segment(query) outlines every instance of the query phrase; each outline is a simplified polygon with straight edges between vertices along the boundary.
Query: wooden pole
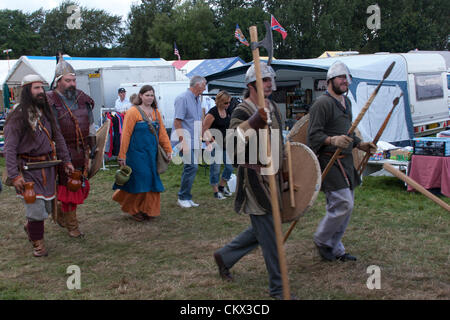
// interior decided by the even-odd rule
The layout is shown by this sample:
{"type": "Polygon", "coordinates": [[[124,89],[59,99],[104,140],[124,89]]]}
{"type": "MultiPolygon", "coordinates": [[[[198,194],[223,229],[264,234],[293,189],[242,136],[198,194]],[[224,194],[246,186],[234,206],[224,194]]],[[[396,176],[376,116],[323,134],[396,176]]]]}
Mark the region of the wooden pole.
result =
{"type": "Polygon", "coordinates": [[[296,204],[295,203],[294,189],[293,172],[292,161],[291,150],[291,146],[289,140],[288,142],[287,140],[286,145],[288,160],[288,179],[289,185],[290,199],[291,207],[294,208],[295,208],[296,204]]]}
{"type": "MultiPolygon", "coordinates": [[[[395,98],[393,102],[393,106],[384,121],[372,142],[372,143],[376,145],[377,144],[387,125],[395,108],[399,102],[400,98],[404,95],[403,94],[402,92],[399,97],[395,98]]],[[[365,155],[358,168],[359,175],[363,175],[362,174],[366,166],[371,155],[372,154],[368,151],[365,155]]]]}
{"type": "MultiPolygon", "coordinates": [[[[281,221],[278,198],[278,192],[275,179],[275,174],[268,175],[269,181],[270,191],[272,210],[276,240],[283,288],[283,296],[284,300],[290,300],[290,291],[288,277],[287,263],[282,238],[282,232],[281,221]]],[[[252,52],[256,76],[256,82],[258,98],[258,108],[264,108],[265,104],[265,100],[263,88],[263,83],[261,74],[259,50],[257,47],[252,52]]],[[[258,41],[257,29],[256,26],[251,26],[250,31],[251,43],[257,43],[258,41]]],[[[271,167],[273,164],[272,156],[270,145],[270,134],[267,134],[267,143],[271,167]]],[[[268,125],[264,129],[268,130],[268,125]]]]}
{"type": "Polygon", "coordinates": [[[388,163],[384,163],[383,167],[384,169],[392,174],[412,187],[443,208],[449,212],[450,212],[450,205],[445,202],[434,195],[418,183],[400,171],[396,169],[391,165],[388,163]]]}

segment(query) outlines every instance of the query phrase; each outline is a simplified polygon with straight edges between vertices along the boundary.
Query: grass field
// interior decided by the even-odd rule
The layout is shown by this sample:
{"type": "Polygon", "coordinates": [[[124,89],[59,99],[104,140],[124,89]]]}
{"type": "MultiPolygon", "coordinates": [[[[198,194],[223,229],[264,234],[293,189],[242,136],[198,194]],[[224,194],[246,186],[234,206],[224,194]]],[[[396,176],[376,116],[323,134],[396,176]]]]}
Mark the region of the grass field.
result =
{"type": "MultiPolygon", "coordinates": [[[[176,204],[182,166],[172,166],[162,177],[166,190],[162,195],[162,215],[151,222],[138,223],[127,216],[111,198],[114,169],[100,172],[91,182],[91,193],[85,204],[79,207],[79,217],[81,228],[86,235],[85,240],[71,239],[62,228],[46,220],[45,241],[50,256],[44,258],[33,258],[30,245],[22,228],[24,221],[24,209],[12,188],[6,188],[0,195],[0,299],[218,299],[268,299],[268,284],[267,273],[260,249],[255,250],[235,265],[231,271],[237,281],[225,284],[219,277],[212,255],[214,251],[228,242],[249,225],[249,217],[234,214],[232,198],[220,201],[213,199],[208,180],[210,174],[200,167],[193,188],[194,200],[200,204],[199,208],[181,209],[176,204]],[[66,283],[69,276],[66,272],[70,265],[78,265],[81,271],[81,290],[69,290],[66,283]]],[[[314,206],[299,222],[285,246],[286,250],[291,291],[302,299],[450,299],[450,215],[421,194],[406,192],[403,183],[395,178],[383,177],[368,177],[355,194],[355,206],[352,218],[343,240],[347,251],[359,257],[357,262],[323,263],[313,247],[312,236],[325,211],[325,197],[321,193],[314,206]],[[366,269],[372,265],[380,266],[381,274],[381,289],[369,290],[366,283],[370,275],[366,269]]],[[[0,171],[4,166],[4,159],[0,157],[0,171]]],[[[287,231],[288,223],[282,228],[287,231]]],[[[442,198],[450,204],[449,198],[442,198]]]]}

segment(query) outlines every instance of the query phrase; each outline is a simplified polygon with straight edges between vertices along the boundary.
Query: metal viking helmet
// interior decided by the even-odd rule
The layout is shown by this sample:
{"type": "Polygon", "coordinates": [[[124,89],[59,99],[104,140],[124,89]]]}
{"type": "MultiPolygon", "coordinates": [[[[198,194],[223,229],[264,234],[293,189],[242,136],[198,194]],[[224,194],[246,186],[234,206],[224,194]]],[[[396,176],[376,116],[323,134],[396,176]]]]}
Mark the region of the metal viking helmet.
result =
{"type": "Polygon", "coordinates": [[[346,75],[347,80],[349,85],[350,84],[351,84],[352,77],[350,72],[347,66],[342,62],[338,60],[333,63],[328,70],[326,80],[327,78],[327,81],[338,76],[342,75],[346,75]]]}
{"type": "MultiPolygon", "coordinates": [[[[275,80],[276,74],[273,68],[269,65],[268,65],[264,62],[260,62],[261,75],[263,79],[267,77],[270,77],[272,81],[272,90],[276,91],[276,85],[275,80]]],[[[246,85],[252,82],[256,81],[256,74],[254,65],[253,63],[247,71],[245,77],[245,81],[246,85]]]]}
{"type": "Polygon", "coordinates": [[[74,69],[69,63],[64,60],[62,56],[60,56],[59,60],[56,66],[55,73],[55,84],[64,76],[70,74],[75,76],[76,74],[74,69]]]}

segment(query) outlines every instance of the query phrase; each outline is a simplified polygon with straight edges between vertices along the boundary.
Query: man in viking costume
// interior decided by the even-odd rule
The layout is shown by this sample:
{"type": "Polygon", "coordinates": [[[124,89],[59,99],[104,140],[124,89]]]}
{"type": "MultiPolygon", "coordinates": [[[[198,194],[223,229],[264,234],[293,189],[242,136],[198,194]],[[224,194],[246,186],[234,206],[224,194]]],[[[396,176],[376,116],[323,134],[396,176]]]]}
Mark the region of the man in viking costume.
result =
{"type": "Polygon", "coordinates": [[[314,242],[322,258],[327,261],[356,261],[357,258],[346,252],[341,240],[349,223],[354,203],[354,188],[360,184],[361,180],[353,164],[352,149],[356,148],[368,152],[376,152],[376,147],[373,143],[363,142],[353,133],[350,138],[347,133],[352,124],[352,114],[351,103],[346,94],[351,81],[351,75],[346,65],[337,60],[329,69],[327,75],[327,91],[317,99],[311,108],[308,130],[308,146],[317,154],[322,171],[325,169],[337,148],[342,148],[342,152],[322,182],[321,190],[326,194],[326,216],[321,220],[314,236],[314,242]]]}
{"type": "Polygon", "coordinates": [[[74,169],[71,163],[69,154],[63,137],[57,126],[53,112],[47,101],[43,86],[43,81],[38,75],[28,75],[23,78],[19,105],[9,114],[4,127],[6,167],[8,176],[16,190],[18,197],[24,199],[27,222],[24,228],[33,247],[33,256],[38,257],[49,255],[44,245],[44,222],[53,208],[52,203],[56,196],[56,167],[54,163],[57,158],[63,161],[62,169],[69,175],[74,169]],[[32,202],[25,191],[25,185],[28,181],[34,183],[33,189],[36,199],[32,202]]]}
{"type": "Polygon", "coordinates": [[[72,66],[61,57],[60,57],[56,67],[54,83],[57,88],[47,93],[49,104],[53,107],[55,115],[70,154],[73,166],[78,170],[82,172],[82,187],[76,191],[70,191],[67,185],[69,177],[60,165],[58,169],[58,210],[57,221],[60,226],[68,229],[70,237],[80,238],[84,235],[80,230],[76,212],[78,204],[82,204],[87,197],[90,189],[90,185],[88,179],[89,159],[94,157],[96,141],[93,111],[94,103],[93,99],[80,90],[76,90],[76,75],[72,66]]]}
{"type": "MultiPolygon", "coordinates": [[[[268,98],[275,89],[275,72],[271,67],[262,62],[261,69],[265,101],[265,108],[258,108],[257,103],[256,75],[254,65],[249,68],[245,77],[247,89],[244,95],[244,101],[237,106],[231,116],[230,128],[235,130],[236,141],[230,141],[231,136],[227,135],[227,145],[236,147],[234,155],[229,157],[238,164],[237,175],[237,184],[235,204],[235,212],[248,214],[252,225],[223,247],[214,253],[215,262],[218,266],[220,276],[227,281],[234,280],[229,269],[243,257],[260,244],[269,276],[269,293],[272,298],[282,299],[283,288],[274,228],[269,187],[269,177],[263,173],[264,167],[261,163],[260,159],[255,163],[249,160],[252,154],[255,154],[255,150],[251,151],[249,141],[256,136],[258,140],[262,139],[262,144],[266,144],[266,138],[259,129],[264,128],[270,116],[272,123],[272,129],[277,129],[281,131],[283,127],[280,113],[276,105],[268,98]],[[240,142],[245,145],[245,163],[240,163],[239,158],[239,146],[240,142]]],[[[278,186],[278,191],[280,193],[282,181],[281,166],[283,162],[283,145],[281,132],[278,140],[272,143],[272,148],[277,144],[279,152],[273,152],[274,157],[278,157],[279,168],[275,176],[278,186]]]]}

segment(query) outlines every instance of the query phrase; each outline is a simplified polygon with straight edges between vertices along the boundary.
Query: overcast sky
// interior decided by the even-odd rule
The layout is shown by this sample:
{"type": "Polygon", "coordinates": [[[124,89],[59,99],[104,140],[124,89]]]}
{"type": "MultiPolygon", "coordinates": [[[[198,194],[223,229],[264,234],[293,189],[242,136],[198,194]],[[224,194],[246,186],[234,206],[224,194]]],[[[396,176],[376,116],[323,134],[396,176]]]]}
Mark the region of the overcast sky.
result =
{"type": "MultiPolygon", "coordinates": [[[[129,12],[132,3],[140,3],[140,0],[74,0],[82,6],[91,9],[103,9],[111,14],[123,16],[123,21],[125,21],[129,12]]],[[[0,9],[21,10],[24,12],[31,12],[37,10],[42,7],[46,10],[51,9],[58,7],[62,0],[0,0],[0,9]]]]}

